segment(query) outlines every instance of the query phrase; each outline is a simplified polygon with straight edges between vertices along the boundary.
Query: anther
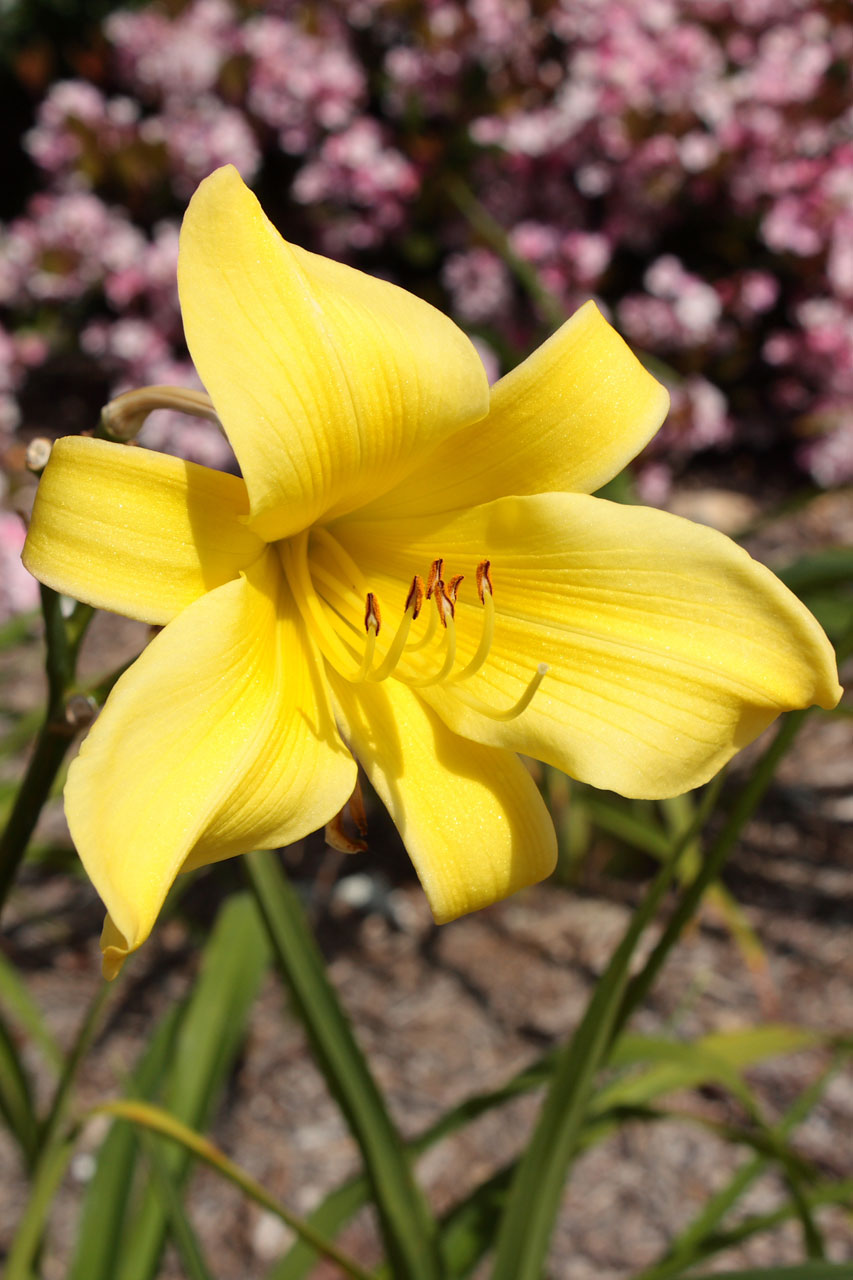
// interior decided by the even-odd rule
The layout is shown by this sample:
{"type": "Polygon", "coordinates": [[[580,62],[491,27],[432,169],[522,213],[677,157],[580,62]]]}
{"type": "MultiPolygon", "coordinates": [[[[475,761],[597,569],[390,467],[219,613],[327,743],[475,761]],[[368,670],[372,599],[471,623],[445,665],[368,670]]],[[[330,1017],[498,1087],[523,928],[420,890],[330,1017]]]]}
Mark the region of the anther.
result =
{"type": "Polygon", "coordinates": [[[365,673],[370,680],[382,681],[395,670],[403,653],[411,625],[420,610],[424,595],[424,584],[419,575],[415,575],[406,600],[405,611],[385,657],[378,667],[372,671],[365,669],[365,673]]]}
{"type": "Polygon", "coordinates": [[[438,558],[432,563],[428,577],[426,587],[426,599],[431,599],[437,584],[442,581],[443,563],[443,558],[438,558]]]}
{"type": "Polygon", "coordinates": [[[454,609],[454,617],[458,588],[464,579],[464,575],[455,575],[446,586],[445,594],[450,601],[454,609]]]}
{"type": "Polygon", "coordinates": [[[412,620],[416,619],[420,612],[425,594],[425,589],[423,580],[419,575],[415,575],[405,602],[405,611],[412,609],[412,620]]]}
{"type": "Polygon", "coordinates": [[[364,621],[365,629],[369,634],[371,630],[377,636],[381,628],[381,613],[376,596],[371,592],[367,592],[366,599],[365,616],[364,621]]]}
{"type": "Polygon", "coordinates": [[[447,627],[448,619],[453,619],[455,615],[455,607],[453,599],[448,595],[446,586],[440,578],[434,588],[434,596],[440,621],[443,627],[447,627]]]}
{"type": "Polygon", "coordinates": [[[493,594],[493,588],[490,575],[490,560],[484,560],[477,565],[476,576],[477,591],[481,603],[485,603],[485,595],[486,591],[491,597],[493,594]]]}
{"type": "Polygon", "coordinates": [[[378,604],[374,593],[368,592],[366,596],[364,623],[367,636],[362,660],[357,672],[351,679],[357,683],[365,679],[372,665],[375,649],[376,639],[381,623],[381,616],[378,604]]]}

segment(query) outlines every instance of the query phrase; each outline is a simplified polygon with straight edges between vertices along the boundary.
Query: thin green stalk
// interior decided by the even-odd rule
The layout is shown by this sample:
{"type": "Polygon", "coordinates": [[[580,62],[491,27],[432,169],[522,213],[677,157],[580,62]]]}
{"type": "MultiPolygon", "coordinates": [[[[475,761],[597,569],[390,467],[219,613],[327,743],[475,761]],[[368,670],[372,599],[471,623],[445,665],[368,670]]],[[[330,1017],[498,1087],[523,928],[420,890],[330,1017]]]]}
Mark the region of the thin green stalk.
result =
{"type": "MultiPolygon", "coordinates": [[[[756,1154],[737,1169],[729,1182],[711,1197],[692,1221],[670,1245],[665,1256],[657,1263],[643,1270],[633,1280],[669,1280],[708,1257],[715,1249],[709,1245],[719,1224],[755,1181],[771,1165],[767,1154],[756,1154]]],[[[784,1140],[809,1113],[823,1094],[827,1085],[849,1054],[842,1052],[834,1056],[832,1061],[814,1082],[797,1097],[774,1130],[777,1137],[784,1140]]],[[[804,1195],[810,1208],[815,1203],[807,1190],[804,1195]]]]}
{"type": "Polygon", "coordinates": [[[658,942],[642,969],[628,985],[615,1026],[616,1035],[624,1027],[634,1012],[646,997],[670,951],[695,913],[708,886],[717,879],[734,847],[743,827],[753,814],[771,782],[778,765],[792,744],[807,715],[807,710],[790,712],[783,720],[774,740],[757,763],[749,780],[738,795],[722,830],[706,854],[700,872],[684,891],[658,942]]]}
{"type": "Polygon", "coordinates": [[[451,199],[472,227],[496,252],[539,308],[545,321],[554,329],[559,328],[567,318],[567,313],[558,297],[543,284],[536,270],[513,250],[506,232],[477,198],[467,184],[457,176],[445,177],[444,186],[451,199]]]}
{"type": "Polygon", "coordinates": [[[325,963],[308,925],[297,894],[272,854],[253,852],[243,860],[280,969],[283,974],[321,1070],[361,1150],[394,1280],[441,1280],[442,1272],[437,1243],[437,1228],[412,1171],[410,1159],[327,974],[325,963]]]}
{"type": "Polygon", "coordinates": [[[325,1239],[306,1222],[291,1212],[271,1196],[264,1187],[231,1160],[211,1141],[193,1130],[162,1108],[140,1100],[117,1100],[94,1107],[91,1114],[108,1114],[142,1127],[150,1133],[159,1135],[179,1145],[231,1182],[257,1203],[278,1217],[296,1233],[306,1240],[317,1253],[332,1260],[353,1280],[370,1280],[370,1275],[333,1243],[325,1239]]]}
{"type": "Polygon", "coordinates": [[[631,959],[642,935],[653,919],[678,870],[680,858],[700,830],[714,802],[720,780],[708,787],[693,821],[672,843],[670,853],[637,910],[593,995],[583,1019],[565,1049],[560,1053],[540,1117],[514,1178],[498,1236],[492,1280],[540,1280],[552,1230],[568,1172],[578,1148],[596,1076],[615,1040],[631,959]]]}
{"type": "Polygon", "coordinates": [[[75,732],[73,727],[48,717],[39,731],[34,750],[21,783],[6,827],[0,839],[0,911],[14,881],[43,808],[73,740],[75,732]]]}
{"type": "Polygon", "coordinates": [[[108,999],[116,994],[118,988],[114,985],[101,981],[79,1027],[74,1043],[65,1058],[49,1111],[41,1127],[40,1146],[42,1153],[55,1144],[66,1112],[77,1073],[93,1041],[99,1027],[103,1011],[108,999]]]}
{"type": "Polygon", "coordinates": [[[73,1152],[77,1134],[77,1130],[52,1148],[40,1163],[30,1190],[26,1206],[6,1260],[3,1280],[32,1280],[34,1263],[43,1237],[45,1223],[73,1152]]]}
{"type": "Polygon", "coordinates": [[[94,611],[88,606],[78,604],[68,621],[62,615],[60,595],[42,585],[41,594],[45,629],[48,694],[47,712],[0,843],[0,912],[16,876],[41,813],[77,730],[77,725],[66,716],[65,699],[73,680],[80,646],[94,611]]]}

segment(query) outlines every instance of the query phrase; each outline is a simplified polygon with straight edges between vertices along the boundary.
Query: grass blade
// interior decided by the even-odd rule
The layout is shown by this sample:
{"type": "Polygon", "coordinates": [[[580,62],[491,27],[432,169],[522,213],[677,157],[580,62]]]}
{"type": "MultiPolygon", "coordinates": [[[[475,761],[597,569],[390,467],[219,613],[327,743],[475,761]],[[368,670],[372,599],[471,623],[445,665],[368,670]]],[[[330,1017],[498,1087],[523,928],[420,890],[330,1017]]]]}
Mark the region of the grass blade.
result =
{"type": "Polygon", "coordinates": [[[565,1049],[558,1056],[554,1076],[529,1145],[520,1160],[498,1236],[492,1280],[541,1280],[551,1233],[568,1170],[575,1154],[597,1073],[619,1029],[619,1014],[623,1005],[631,959],[642,934],[653,919],[678,869],[680,857],[700,828],[717,792],[713,785],[707,789],[694,823],[682,832],[637,910],[595,991],[580,1024],[565,1049]]]}
{"type": "MultiPolygon", "coordinates": [[[[247,894],[234,896],[221,911],[204,953],[201,970],[180,1026],[163,1102],[174,1117],[194,1129],[203,1129],[209,1123],[220,1092],[243,1041],[246,1021],[268,962],[268,949],[254,906],[247,894]]],[[[134,1215],[121,1249],[117,1280],[152,1280],[156,1276],[169,1222],[155,1188],[149,1185],[134,1215]]],[[[174,1148],[164,1153],[171,1177],[180,1188],[192,1167],[188,1151],[174,1148]]]]}
{"type": "Polygon", "coordinates": [[[47,1218],[73,1152],[76,1133],[46,1151],[38,1166],[27,1203],[6,1261],[2,1280],[32,1280],[33,1269],[43,1236],[47,1218]]]}
{"type": "Polygon", "coordinates": [[[187,1280],[213,1280],[213,1276],[207,1264],[196,1233],[188,1217],[182,1201],[181,1190],[177,1185],[157,1143],[145,1135],[143,1146],[153,1172],[153,1183],[160,1196],[161,1204],[168,1221],[171,1238],[181,1259],[187,1280]]]}
{"type": "Polygon", "coordinates": [[[272,854],[255,852],[243,859],[276,956],[322,1072],[360,1148],[379,1219],[388,1258],[396,1280],[441,1280],[435,1225],[413,1175],[410,1160],[327,975],[323,959],[311,933],[297,895],[272,854]]]}
{"type": "Polygon", "coordinates": [[[4,955],[0,952],[0,1000],[14,1019],[26,1033],[29,1038],[37,1044],[46,1062],[58,1070],[62,1067],[64,1056],[56,1040],[47,1027],[40,1009],[29,993],[16,968],[4,955]]]}
{"type": "MultiPolygon", "coordinates": [[[[136,1168],[139,1144],[132,1128],[125,1126],[113,1126],[100,1148],[94,1175],[88,1185],[78,1228],[75,1252],[66,1280],[112,1280],[117,1275],[136,1168]]],[[[154,1096],[163,1081],[172,1053],[183,1007],[174,1006],[161,1020],[128,1083],[125,1093],[146,1098],[154,1096]]]]}
{"type": "Polygon", "coordinates": [[[19,1145],[26,1167],[32,1170],[37,1157],[39,1146],[39,1127],[34,1107],[29,1079],[16,1048],[13,1038],[4,1020],[0,1017],[0,1111],[7,1128],[19,1145]]]}
{"type": "Polygon", "coordinates": [[[285,1208],[248,1174],[233,1162],[208,1139],[192,1130],[163,1109],[142,1101],[123,1100],[101,1105],[95,1109],[95,1113],[106,1113],[131,1122],[172,1141],[213,1168],[257,1203],[280,1218],[286,1225],[309,1241],[316,1251],[330,1258],[355,1280],[370,1280],[370,1275],[333,1245],[323,1239],[308,1224],[285,1208]]]}

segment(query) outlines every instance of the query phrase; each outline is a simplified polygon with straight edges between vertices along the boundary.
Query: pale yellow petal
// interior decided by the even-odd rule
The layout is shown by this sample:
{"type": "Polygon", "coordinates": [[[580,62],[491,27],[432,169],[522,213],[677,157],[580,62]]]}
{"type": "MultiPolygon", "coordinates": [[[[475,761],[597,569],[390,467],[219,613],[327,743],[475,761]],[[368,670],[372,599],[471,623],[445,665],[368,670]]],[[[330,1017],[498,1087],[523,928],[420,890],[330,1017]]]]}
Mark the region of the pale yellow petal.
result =
{"type": "Polygon", "coordinates": [[[390,813],[416,869],[436,920],[440,924],[499,900],[549,875],[557,859],[555,834],[548,812],[528,771],[512,753],[466,741],[455,734],[412,692],[392,679],[382,684],[352,685],[333,675],[331,679],[336,711],[342,731],[390,813]]]}
{"type": "Polygon", "coordinates": [[[591,301],[582,306],[556,333],[492,388],[490,414],[446,441],[400,486],[371,505],[369,515],[427,514],[480,504],[503,496],[556,492],[592,493],[621,471],[658,431],[669,408],[669,393],[644,367],[591,301]]]}
{"type": "Polygon", "coordinates": [[[482,364],[469,340],[448,318],[421,300],[388,283],[283,242],[234,168],[221,168],[202,183],[190,204],[182,228],[178,275],[185,332],[192,357],[232,443],[248,487],[254,529],[271,541],[308,527],[319,515],[352,510],[399,481],[436,442],[488,412],[488,387],[482,364]]]}
{"type": "Polygon", "coordinates": [[[335,531],[384,605],[405,598],[406,583],[437,555],[445,556],[445,577],[466,573],[455,615],[460,649],[456,670],[473,655],[481,631],[482,613],[472,582],[478,560],[490,558],[497,618],[494,643],[482,672],[461,683],[424,689],[423,694],[449,726],[461,734],[551,762],[581,780],[631,796],[658,797],[680,793],[704,782],[784,710],[813,704],[832,708],[840,695],[832,648],[813,617],[776,577],[720,533],[662,512],[614,504],[580,494],[505,499],[454,517],[377,522],[342,522],[335,531]],[[500,712],[512,707],[541,662],[551,667],[528,709],[509,722],[493,721],[464,702],[472,694],[500,712]]]}
{"type": "Polygon", "coordinates": [[[345,803],[355,784],[356,766],[341,742],[329,710],[326,689],[272,551],[267,553],[244,576],[215,590],[185,610],[160,633],[115,688],[70,769],[65,796],[70,831],[81,858],[110,915],[105,970],[114,971],[122,956],[145,941],[177,872],[257,847],[273,847],[294,841],[327,822],[345,803]]]}
{"type": "Polygon", "coordinates": [[[88,438],[67,437],[57,440],[39,486],[23,558],[28,570],[44,584],[84,602],[150,623],[163,624],[204,593],[231,580],[262,554],[265,544],[240,521],[249,508],[245,487],[241,479],[159,453],[88,438]]]}

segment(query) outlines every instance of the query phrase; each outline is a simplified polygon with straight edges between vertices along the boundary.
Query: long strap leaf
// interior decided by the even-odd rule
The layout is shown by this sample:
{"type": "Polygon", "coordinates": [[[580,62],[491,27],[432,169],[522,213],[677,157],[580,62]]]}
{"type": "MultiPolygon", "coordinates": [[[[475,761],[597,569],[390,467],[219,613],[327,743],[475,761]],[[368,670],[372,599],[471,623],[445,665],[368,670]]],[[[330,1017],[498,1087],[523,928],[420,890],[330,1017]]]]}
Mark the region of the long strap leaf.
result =
{"type": "Polygon", "coordinates": [[[422,1193],[415,1181],[409,1157],[326,973],[324,962],[307,923],[299,898],[272,854],[255,852],[243,859],[278,962],[312,1046],[316,1060],[360,1148],[379,1217],[383,1239],[395,1280],[442,1280],[435,1226],[422,1193]]]}
{"type": "MultiPolygon", "coordinates": [[[[246,1021],[268,963],[268,949],[251,897],[241,894],[231,898],[222,909],[205,950],[202,967],[179,1029],[170,1073],[164,1092],[164,1104],[176,1119],[198,1130],[208,1125],[227,1076],[244,1040],[246,1021]]],[[[170,1224],[156,1188],[149,1186],[135,1211],[110,1280],[151,1280],[158,1275],[160,1258],[170,1224]]],[[[163,1153],[175,1186],[182,1187],[192,1164],[188,1151],[174,1148],[163,1153]]]]}
{"type": "Polygon", "coordinates": [[[553,1226],[570,1163],[576,1151],[597,1074],[617,1033],[619,1012],[628,980],[629,968],[638,941],[655,916],[677,870],[680,857],[699,828],[712,801],[714,788],[708,788],[695,822],[673,843],[671,852],[633,916],[621,942],[597,986],[580,1025],[564,1050],[560,1052],[552,1081],[532,1137],[517,1169],[498,1237],[492,1280],[540,1280],[553,1226]]]}
{"type": "MultiPolygon", "coordinates": [[[[370,1275],[333,1244],[326,1241],[303,1220],[287,1210],[247,1173],[233,1162],[212,1142],[183,1124],[163,1109],[142,1101],[120,1100],[95,1108],[96,1113],[106,1113],[131,1122],[149,1131],[170,1139],[207,1164],[238,1187],[257,1203],[277,1216],[309,1243],[315,1251],[331,1259],[355,1280],[370,1280],[370,1275]]],[[[163,1175],[172,1179],[168,1167],[164,1164],[161,1169],[163,1175]]]]}

